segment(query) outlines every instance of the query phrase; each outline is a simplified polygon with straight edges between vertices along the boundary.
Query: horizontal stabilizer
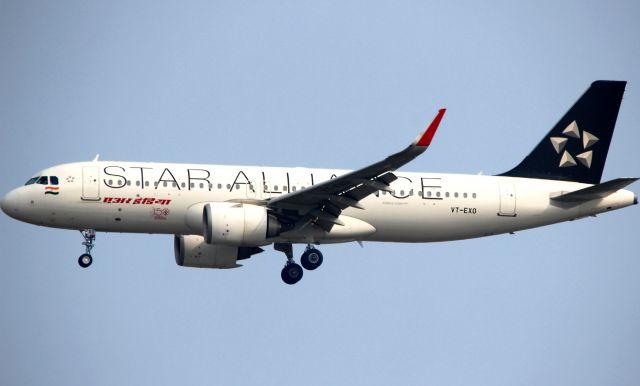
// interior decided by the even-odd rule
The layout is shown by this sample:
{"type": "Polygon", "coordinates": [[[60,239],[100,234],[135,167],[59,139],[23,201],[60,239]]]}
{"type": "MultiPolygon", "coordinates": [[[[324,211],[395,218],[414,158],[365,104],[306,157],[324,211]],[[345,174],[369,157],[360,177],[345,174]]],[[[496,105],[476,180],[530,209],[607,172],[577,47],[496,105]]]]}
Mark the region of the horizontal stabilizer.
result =
{"type": "Polygon", "coordinates": [[[591,200],[603,198],[625,187],[638,180],[638,178],[620,178],[575,191],[558,195],[550,198],[554,201],[563,202],[583,202],[591,200]]]}

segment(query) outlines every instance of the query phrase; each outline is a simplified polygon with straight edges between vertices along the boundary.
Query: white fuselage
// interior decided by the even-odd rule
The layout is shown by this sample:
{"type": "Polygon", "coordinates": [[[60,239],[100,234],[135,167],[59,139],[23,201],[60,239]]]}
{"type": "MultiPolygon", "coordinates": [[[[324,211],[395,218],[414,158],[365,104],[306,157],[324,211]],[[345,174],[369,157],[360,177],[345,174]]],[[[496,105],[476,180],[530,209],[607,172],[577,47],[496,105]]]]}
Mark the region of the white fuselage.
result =
{"type": "MultiPolygon", "coordinates": [[[[59,165],[42,171],[38,176],[56,176],[59,182],[55,194],[45,194],[45,185],[36,183],[17,188],[5,197],[3,207],[8,214],[20,220],[43,226],[71,229],[94,229],[98,231],[202,235],[202,208],[205,203],[230,201],[263,205],[268,199],[302,189],[348,172],[343,170],[241,166],[203,165],[102,161],[59,165]]],[[[510,232],[579,218],[632,205],[635,198],[633,192],[620,190],[602,199],[591,200],[577,205],[562,204],[549,200],[553,195],[577,190],[591,185],[570,182],[493,176],[397,172],[398,179],[390,185],[394,193],[379,192],[360,201],[364,209],[348,208],[341,217],[360,220],[372,226],[375,231],[350,236],[334,225],[335,232],[294,232],[284,233],[270,241],[327,243],[355,240],[405,242],[429,242],[472,238],[510,232]]]]}

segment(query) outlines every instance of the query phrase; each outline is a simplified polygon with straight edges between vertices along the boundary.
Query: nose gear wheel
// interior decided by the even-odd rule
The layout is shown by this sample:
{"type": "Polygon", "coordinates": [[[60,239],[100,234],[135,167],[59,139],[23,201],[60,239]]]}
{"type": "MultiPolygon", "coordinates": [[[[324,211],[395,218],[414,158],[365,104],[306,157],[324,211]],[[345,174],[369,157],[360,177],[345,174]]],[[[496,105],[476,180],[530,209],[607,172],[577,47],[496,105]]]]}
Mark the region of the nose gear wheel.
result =
{"type": "Polygon", "coordinates": [[[78,263],[82,268],[86,268],[91,265],[93,260],[91,254],[91,250],[93,249],[96,237],[96,232],[92,229],[85,229],[80,231],[84,239],[84,243],[83,241],[81,245],[85,246],[85,253],[81,255],[78,259],[78,263]]]}

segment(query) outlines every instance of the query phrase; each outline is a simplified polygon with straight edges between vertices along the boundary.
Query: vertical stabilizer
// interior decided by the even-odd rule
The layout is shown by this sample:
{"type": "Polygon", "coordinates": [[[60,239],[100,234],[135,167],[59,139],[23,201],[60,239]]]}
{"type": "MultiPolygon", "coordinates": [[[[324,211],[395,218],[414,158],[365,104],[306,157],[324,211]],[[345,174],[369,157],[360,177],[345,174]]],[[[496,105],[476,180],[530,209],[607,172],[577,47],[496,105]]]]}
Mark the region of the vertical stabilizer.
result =
{"type": "Polygon", "coordinates": [[[525,159],[516,167],[501,175],[506,176],[572,181],[593,184],[600,183],[608,151],[615,126],[622,98],[626,85],[625,81],[599,81],[594,82],[525,159]]]}

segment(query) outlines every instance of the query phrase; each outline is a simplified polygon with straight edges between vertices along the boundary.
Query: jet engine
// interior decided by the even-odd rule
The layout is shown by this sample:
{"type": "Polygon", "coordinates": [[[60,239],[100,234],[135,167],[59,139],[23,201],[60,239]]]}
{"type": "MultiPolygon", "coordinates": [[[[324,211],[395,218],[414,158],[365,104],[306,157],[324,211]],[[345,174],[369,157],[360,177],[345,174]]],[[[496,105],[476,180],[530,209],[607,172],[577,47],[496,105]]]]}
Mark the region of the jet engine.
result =
{"type": "Polygon", "coordinates": [[[202,236],[194,235],[174,235],[174,251],[176,262],[179,266],[205,268],[234,268],[239,267],[237,260],[245,259],[263,251],[260,247],[236,247],[223,245],[211,244],[206,243],[202,236]]]}
{"type": "Polygon", "coordinates": [[[271,242],[266,240],[280,235],[282,226],[276,217],[268,212],[266,207],[240,203],[212,202],[204,205],[202,219],[204,240],[208,244],[224,246],[252,246],[265,245],[271,242]]]}

